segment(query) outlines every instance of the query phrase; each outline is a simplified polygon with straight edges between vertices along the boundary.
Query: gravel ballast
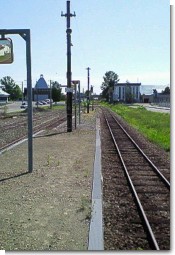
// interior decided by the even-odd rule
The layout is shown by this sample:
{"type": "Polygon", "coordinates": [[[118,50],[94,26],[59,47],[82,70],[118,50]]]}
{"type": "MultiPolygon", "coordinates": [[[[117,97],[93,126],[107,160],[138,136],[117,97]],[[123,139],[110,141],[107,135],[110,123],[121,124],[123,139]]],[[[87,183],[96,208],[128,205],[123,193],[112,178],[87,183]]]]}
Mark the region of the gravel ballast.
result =
{"type": "Polygon", "coordinates": [[[89,223],[91,212],[91,198],[93,167],[95,148],[95,112],[82,115],[82,123],[72,133],[60,133],[55,130],[51,132],[46,132],[33,140],[34,150],[34,168],[32,173],[27,173],[28,169],[27,150],[27,141],[10,150],[0,155],[1,168],[0,169],[1,191],[0,226],[1,224],[0,237],[0,249],[8,251],[21,250],[23,251],[28,250],[87,250],[88,246],[88,241],[89,223]]]}

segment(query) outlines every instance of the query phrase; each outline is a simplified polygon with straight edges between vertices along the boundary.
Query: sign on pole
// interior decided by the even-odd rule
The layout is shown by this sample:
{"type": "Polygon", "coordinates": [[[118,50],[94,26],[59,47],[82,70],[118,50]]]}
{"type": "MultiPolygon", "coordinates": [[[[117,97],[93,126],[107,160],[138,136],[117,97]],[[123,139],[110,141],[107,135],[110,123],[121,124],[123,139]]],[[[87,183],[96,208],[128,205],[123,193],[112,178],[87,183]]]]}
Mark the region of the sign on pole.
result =
{"type": "Polygon", "coordinates": [[[65,87],[65,92],[69,92],[73,93],[73,88],[68,88],[70,87],[66,88],[65,87]]]}
{"type": "Polygon", "coordinates": [[[79,84],[79,80],[73,80],[72,82],[75,86],[75,84],[79,84]]]}

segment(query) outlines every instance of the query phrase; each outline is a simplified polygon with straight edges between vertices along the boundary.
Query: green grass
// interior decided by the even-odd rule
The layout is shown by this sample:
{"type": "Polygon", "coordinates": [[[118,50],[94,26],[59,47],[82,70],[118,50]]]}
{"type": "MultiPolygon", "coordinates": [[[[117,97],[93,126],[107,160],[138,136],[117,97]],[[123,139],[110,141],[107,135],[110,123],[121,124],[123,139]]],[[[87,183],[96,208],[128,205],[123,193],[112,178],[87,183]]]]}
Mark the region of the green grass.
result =
{"type": "Polygon", "coordinates": [[[2,56],[0,56],[0,63],[9,63],[7,62],[11,60],[11,55],[12,54],[8,53],[2,56]]]}
{"type": "Polygon", "coordinates": [[[132,126],[135,128],[146,137],[148,138],[148,140],[156,144],[162,148],[167,151],[170,151],[170,114],[166,113],[161,113],[149,111],[144,108],[145,107],[132,108],[122,104],[114,105],[110,105],[105,103],[101,104],[106,107],[108,107],[113,111],[119,115],[125,120],[132,126]]]}
{"type": "MultiPolygon", "coordinates": [[[[53,105],[52,108],[52,110],[62,109],[66,109],[66,105],[53,105]]],[[[49,105],[49,107],[50,107],[50,106],[49,105]]]]}

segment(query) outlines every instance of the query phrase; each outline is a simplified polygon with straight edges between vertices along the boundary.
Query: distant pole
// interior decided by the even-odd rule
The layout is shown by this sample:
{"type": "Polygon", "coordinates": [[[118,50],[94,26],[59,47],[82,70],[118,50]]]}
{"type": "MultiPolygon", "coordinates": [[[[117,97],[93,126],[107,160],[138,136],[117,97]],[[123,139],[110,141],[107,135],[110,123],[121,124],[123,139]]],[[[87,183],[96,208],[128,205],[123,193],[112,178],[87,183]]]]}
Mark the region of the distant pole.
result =
{"type": "Polygon", "coordinates": [[[93,86],[91,84],[91,93],[92,107],[92,112],[94,109],[94,105],[93,92],[93,86]]]}
{"type": "Polygon", "coordinates": [[[89,103],[90,99],[90,93],[89,89],[90,79],[90,68],[88,67],[87,69],[88,73],[87,74],[88,86],[88,90],[87,103],[87,113],[89,113],[89,107],[90,101],[89,103]]]}
{"type": "Polygon", "coordinates": [[[23,81],[22,84],[22,104],[24,100],[24,96],[23,91],[24,91],[23,86],[23,81]]]}
{"type": "Polygon", "coordinates": [[[71,35],[72,31],[70,27],[70,18],[76,16],[75,13],[73,14],[70,13],[70,1],[67,1],[67,13],[65,14],[61,13],[61,16],[63,16],[67,18],[67,31],[66,29],[67,37],[67,132],[72,132],[72,99],[71,82],[72,78],[71,67],[71,35]]]}
{"type": "Polygon", "coordinates": [[[75,92],[74,96],[75,108],[75,130],[77,126],[77,109],[76,105],[77,99],[77,84],[74,85],[75,92]]]}
{"type": "Polygon", "coordinates": [[[50,79],[50,110],[52,107],[52,81],[50,79]]]}
{"type": "Polygon", "coordinates": [[[36,90],[37,102],[37,109],[38,107],[38,102],[39,104],[38,95],[38,81],[36,81],[36,90]]]}
{"type": "Polygon", "coordinates": [[[78,84],[79,98],[79,125],[81,123],[80,119],[81,111],[80,109],[81,105],[81,101],[80,88],[80,80],[78,84]]]}

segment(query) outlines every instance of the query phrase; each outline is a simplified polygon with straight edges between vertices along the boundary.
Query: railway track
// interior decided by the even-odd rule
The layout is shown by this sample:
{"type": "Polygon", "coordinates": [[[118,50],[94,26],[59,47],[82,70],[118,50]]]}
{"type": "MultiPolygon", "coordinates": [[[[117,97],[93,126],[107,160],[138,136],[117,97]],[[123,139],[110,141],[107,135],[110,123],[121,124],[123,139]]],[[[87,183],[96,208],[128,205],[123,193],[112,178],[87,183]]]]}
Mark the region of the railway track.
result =
{"type": "Polygon", "coordinates": [[[104,111],[104,117],[106,122],[106,126],[109,131],[108,139],[112,138],[113,146],[109,141],[107,152],[110,154],[111,166],[114,170],[111,170],[111,180],[108,178],[104,185],[104,190],[111,182],[111,194],[105,194],[108,196],[106,204],[107,204],[108,209],[111,205],[111,209],[114,210],[113,215],[107,214],[104,219],[107,230],[105,229],[107,249],[109,249],[109,245],[116,249],[120,248],[120,241],[121,237],[125,238],[125,243],[121,249],[130,249],[127,245],[131,242],[131,249],[135,249],[137,247],[142,249],[161,250],[170,250],[170,183],[161,172],[157,166],[153,163],[124,129],[113,114],[108,111],[104,111]],[[122,203],[127,206],[127,210],[132,214],[129,215],[125,210],[124,214],[126,218],[119,219],[119,214],[121,213],[122,203]],[[123,221],[122,226],[125,224],[122,231],[121,226],[117,231],[118,225],[116,224],[123,221]],[[114,240],[108,243],[108,238],[110,238],[113,234],[114,240]],[[125,197],[119,195],[123,192],[126,193],[125,197]],[[130,195],[128,195],[128,191],[132,193],[132,200],[130,195]],[[121,201],[117,201],[115,200],[121,199],[121,201]],[[128,231],[125,235],[126,230],[127,228],[128,231]],[[135,201],[135,207],[133,204],[135,201]],[[114,228],[114,222],[116,223],[114,228]],[[110,197],[112,193],[112,198],[110,197]]]}

